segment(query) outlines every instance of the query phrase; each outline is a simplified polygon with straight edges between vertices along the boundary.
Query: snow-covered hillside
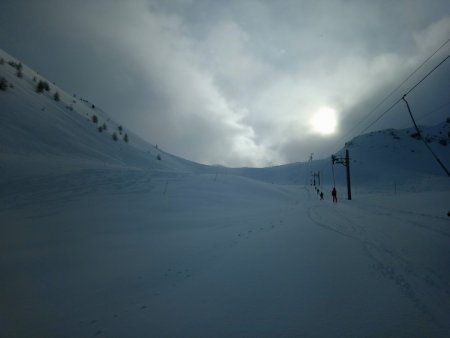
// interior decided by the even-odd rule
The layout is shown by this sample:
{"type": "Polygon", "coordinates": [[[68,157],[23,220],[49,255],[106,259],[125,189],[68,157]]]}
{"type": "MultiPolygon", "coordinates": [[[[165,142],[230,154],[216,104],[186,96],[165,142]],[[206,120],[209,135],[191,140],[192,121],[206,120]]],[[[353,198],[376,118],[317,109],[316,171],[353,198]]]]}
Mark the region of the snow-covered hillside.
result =
{"type": "MultiPolygon", "coordinates": [[[[0,50],[0,76],[7,85],[0,95],[0,337],[322,337],[326,336],[403,337],[442,337],[450,335],[450,221],[446,214],[450,207],[450,185],[421,142],[412,137],[413,130],[388,130],[360,136],[349,143],[354,194],[352,202],[344,198],[344,167],[335,167],[339,204],[332,204],[328,192],[332,184],[331,159],[261,169],[208,167],[167,154],[113,121],[96,104],[69,94],[23,65],[21,77],[17,77],[17,60],[0,50]],[[320,200],[310,183],[310,172],[321,171],[325,200],[320,200]],[[51,90],[37,93],[36,87],[39,80],[48,81],[51,90]],[[55,102],[54,93],[59,92],[60,100],[55,102]]],[[[449,132],[449,122],[423,130],[437,154],[449,165],[449,146],[442,141],[449,132]]]]}
{"type": "MultiPolygon", "coordinates": [[[[2,162],[11,160],[16,163],[17,159],[39,163],[42,165],[20,165],[22,169],[38,170],[44,167],[55,167],[59,170],[95,166],[131,167],[164,170],[190,171],[201,170],[202,166],[167,154],[139,138],[139,137],[109,118],[105,112],[87,100],[67,93],[5,52],[0,50],[0,59],[4,61],[0,66],[0,75],[6,84],[5,89],[0,97],[1,113],[0,139],[2,162]],[[49,89],[37,94],[36,89],[40,81],[49,84],[49,89]],[[17,77],[19,63],[21,66],[21,77],[17,77]],[[57,102],[54,97],[57,92],[59,98],[57,102]],[[124,142],[125,134],[129,142],[124,142]],[[165,160],[158,160],[158,155],[165,160]]],[[[16,173],[18,168],[14,167],[12,174],[16,173]]]]}

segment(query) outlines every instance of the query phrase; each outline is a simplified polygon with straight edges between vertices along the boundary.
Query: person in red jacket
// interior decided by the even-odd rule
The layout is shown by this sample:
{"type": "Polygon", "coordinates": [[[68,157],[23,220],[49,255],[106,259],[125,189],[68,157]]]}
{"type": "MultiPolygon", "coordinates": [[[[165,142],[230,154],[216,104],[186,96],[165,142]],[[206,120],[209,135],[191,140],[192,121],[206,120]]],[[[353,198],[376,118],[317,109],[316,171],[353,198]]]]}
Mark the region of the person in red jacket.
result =
{"type": "Polygon", "coordinates": [[[335,187],[333,187],[332,193],[333,203],[337,203],[337,192],[335,187]]]}

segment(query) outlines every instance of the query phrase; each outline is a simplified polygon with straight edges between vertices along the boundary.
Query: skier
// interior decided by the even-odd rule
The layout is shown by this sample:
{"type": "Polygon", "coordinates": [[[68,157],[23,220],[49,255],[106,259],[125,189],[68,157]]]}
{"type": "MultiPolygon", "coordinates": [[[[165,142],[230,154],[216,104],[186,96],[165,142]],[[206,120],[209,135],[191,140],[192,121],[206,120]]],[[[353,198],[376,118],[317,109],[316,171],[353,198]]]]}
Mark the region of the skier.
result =
{"type": "Polygon", "coordinates": [[[333,187],[332,193],[333,203],[337,203],[337,192],[335,187],[333,187]]]}
{"type": "Polygon", "coordinates": [[[320,195],[320,200],[321,200],[325,199],[323,197],[323,193],[321,190],[320,195]]]}

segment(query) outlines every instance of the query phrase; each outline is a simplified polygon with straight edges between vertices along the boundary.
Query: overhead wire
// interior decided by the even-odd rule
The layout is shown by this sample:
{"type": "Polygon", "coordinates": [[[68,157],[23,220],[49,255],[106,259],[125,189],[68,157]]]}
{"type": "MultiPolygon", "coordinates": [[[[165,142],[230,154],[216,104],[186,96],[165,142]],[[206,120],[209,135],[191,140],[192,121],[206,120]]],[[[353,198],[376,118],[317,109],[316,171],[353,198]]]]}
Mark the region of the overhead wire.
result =
{"type": "MultiPolygon", "coordinates": [[[[415,89],[424,81],[445,62],[449,59],[450,59],[450,54],[449,54],[423,77],[406,92],[401,98],[396,101],[387,109],[382,113],[373,121],[365,128],[358,134],[358,136],[362,134],[370,128],[396,106],[399,102],[404,101],[405,101],[405,97],[409,94],[415,89]]],[[[413,118],[414,125],[417,127],[413,118]]]]}
{"type": "Polygon", "coordinates": [[[369,129],[371,127],[383,117],[390,111],[400,102],[403,100],[401,98],[399,99],[387,109],[382,113],[373,121],[356,136],[359,136],[369,129]]]}
{"type": "MultiPolygon", "coordinates": [[[[342,137],[341,137],[337,143],[341,143],[350,134],[354,131],[363,123],[383,104],[397,91],[428,62],[432,58],[443,48],[450,42],[450,38],[443,43],[429,56],[412,72],[398,85],[373,108],[371,110],[366,116],[362,119],[342,137]]],[[[377,117],[375,121],[371,122],[371,126],[377,122],[393,108],[397,104],[401,101],[401,98],[391,106],[383,112],[381,117],[377,117]]],[[[370,129],[366,127],[362,131],[358,133],[355,137],[360,135],[368,129],[370,129]]],[[[409,89],[409,92],[413,90],[416,87],[409,89]]]]}
{"type": "Polygon", "coordinates": [[[406,92],[405,96],[412,92],[416,87],[417,87],[429,76],[438,68],[445,62],[450,58],[450,54],[449,54],[438,64],[429,72],[417,83],[407,92],[406,92]]]}
{"type": "Polygon", "coordinates": [[[406,104],[409,113],[412,120],[417,133],[419,139],[423,141],[424,144],[429,151],[437,162],[441,167],[446,174],[450,177],[450,172],[446,167],[445,165],[435,153],[428,144],[428,143],[423,137],[420,130],[417,125],[414,118],[409,104],[405,97],[406,97],[406,93],[402,99],[406,104]]]}
{"type": "MultiPolygon", "coordinates": [[[[414,75],[435,55],[446,45],[450,42],[450,38],[449,38],[442,44],[428,57],[412,72],[396,87],[385,97],[377,104],[375,106],[364,118],[357,123],[357,125],[348,131],[347,134],[350,134],[355,130],[370,116],[383,104],[414,75]]],[[[361,132],[358,134],[361,135],[361,132]]]]}
{"type": "MultiPolygon", "coordinates": [[[[413,76],[435,55],[446,45],[450,42],[450,37],[440,46],[426,59],[395,88],[385,97],[356,125],[350,131],[346,133],[347,135],[358,128],[367,118],[371,115],[397,91],[413,76]]],[[[361,131],[360,131],[356,137],[361,135],[369,129],[389,112],[399,103],[410,93],[414,90],[427,78],[437,69],[445,62],[450,58],[450,53],[430,71],[423,77],[414,85],[400,98],[393,103],[390,107],[385,110],[374,120],[366,127],[361,131]]],[[[325,164],[319,171],[323,171],[326,166],[325,164]]],[[[343,138],[338,141],[341,142],[343,138]]],[[[447,103],[442,106],[448,105],[447,103]]],[[[437,108],[441,109],[442,107],[437,108]]]]}
{"type": "Polygon", "coordinates": [[[404,94],[403,97],[394,102],[389,108],[384,111],[373,121],[356,136],[358,136],[362,134],[370,128],[390,111],[400,102],[404,99],[402,98],[406,96],[410,93],[416,88],[427,78],[446,61],[450,58],[450,54],[449,54],[430,71],[419,81],[404,94]]]}
{"type": "Polygon", "coordinates": [[[410,93],[416,88],[429,76],[437,69],[446,61],[450,58],[450,55],[449,55],[445,58],[429,72],[417,83],[405,94],[403,95],[402,99],[406,104],[408,111],[418,135],[434,158],[441,167],[446,174],[450,177],[450,172],[445,165],[435,153],[431,148],[426,141],[422,136],[413,116],[410,106],[407,100],[406,101],[406,96],[410,93]]]}

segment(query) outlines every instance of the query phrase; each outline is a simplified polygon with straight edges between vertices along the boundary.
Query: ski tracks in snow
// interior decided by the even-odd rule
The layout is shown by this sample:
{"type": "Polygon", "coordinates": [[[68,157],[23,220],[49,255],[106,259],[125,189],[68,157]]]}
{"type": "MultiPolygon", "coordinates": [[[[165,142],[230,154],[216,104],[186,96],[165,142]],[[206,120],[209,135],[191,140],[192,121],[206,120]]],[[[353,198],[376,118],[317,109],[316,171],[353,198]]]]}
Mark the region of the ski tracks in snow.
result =
{"type": "MultiPolygon", "coordinates": [[[[437,272],[435,267],[424,264],[417,255],[413,255],[410,247],[408,252],[407,230],[413,227],[424,232],[428,232],[424,242],[428,240],[432,243],[433,237],[437,236],[446,239],[450,236],[443,228],[446,220],[434,218],[435,222],[426,222],[429,216],[415,213],[401,212],[392,209],[362,205],[333,205],[327,202],[321,201],[321,203],[314,203],[307,208],[308,218],[315,224],[327,230],[361,243],[364,254],[372,261],[372,266],[377,275],[389,280],[413,303],[415,307],[429,321],[435,324],[446,334],[450,333],[448,322],[445,318],[450,312],[450,285],[448,278],[437,272]]],[[[427,250],[425,245],[422,250],[427,250]]]]}

